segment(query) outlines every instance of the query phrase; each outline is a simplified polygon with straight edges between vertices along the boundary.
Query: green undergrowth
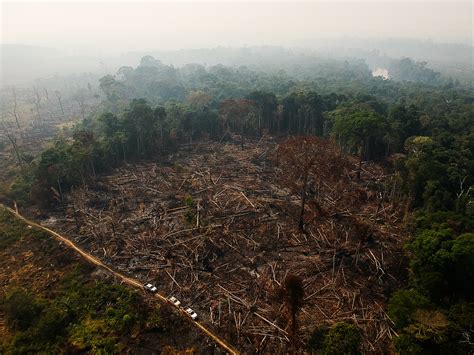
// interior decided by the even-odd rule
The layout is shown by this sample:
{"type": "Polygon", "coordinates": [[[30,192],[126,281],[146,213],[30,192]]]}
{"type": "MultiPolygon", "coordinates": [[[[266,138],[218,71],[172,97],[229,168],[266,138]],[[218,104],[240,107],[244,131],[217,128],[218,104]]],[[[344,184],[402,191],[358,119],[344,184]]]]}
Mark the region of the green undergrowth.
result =
{"type": "Polygon", "coordinates": [[[34,232],[32,230],[28,230],[25,225],[8,211],[0,207],[0,250],[4,250],[17,241],[26,235],[30,235],[34,232]]]}
{"type": "MultiPolygon", "coordinates": [[[[125,350],[130,342],[135,343],[139,341],[140,334],[146,331],[161,331],[161,323],[160,308],[145,304],[139,293],[124,286],[91,277],[92,267],[69,258],[68,264],[63,265],[64,273],[54,285],[54,289],[36,293],[26,284],[10,284],[0,296],[0,315],[11,336],[0,338],[0,354],[61,353],[73,353],[84,352],[98,354],[119,353],[125,350]]],[[[51,240],[46,243],[41,241],[45,236],[44,232],[28,227],[5,210],[0,210],[0,250],[8,252],[8,248],[18,241],[27,242],[29,236],[39,239],[39,248],[51,249],[50,245],[58,244],[51,240]]],[[[35,255],[45,255],[45,250],[35,250],[35,255]]],[[[56,253],[51,253],[53,259],[58,254],[56,249],[56,253]]],[[[37,246],[36,241],[31,247],[37,246]]],[[[52,266],[55,260],[51,260],[52,266]]]]}
{"type": "Polygon", "coordinates": [[[355,355],[360,354],[359,348],[361,340],[361,335],[359,330],[355,325],[339,322],[330,327],[326,326],[319,327],[313,331],[307,343],[307,350],[310,354],[333,355],[343,354],[348,355],[355,355]]]}
{"type": "Polygon", "coordinates": [[[160,328],[159,307],[148,313],[143,312],[144,306],[136,293],[123,286],[110,284],[100,281],[95,281],[83,284],[83,276],[79,269],[65,276],[62,282],[62,287],[54,298],[48,299],[35,295],[27,290],[19,288],[11,289],[0,302],[1,309],[4,314],[6,323],[13,335],[10,340],[1,346],[2,352],[11,354],[39,352],[56,353],[68,348],[70,352],[110,353],[122,352],[126,345],[121,341],[125,338],[131,339],[137,338],[143,329],[160,328]]]}

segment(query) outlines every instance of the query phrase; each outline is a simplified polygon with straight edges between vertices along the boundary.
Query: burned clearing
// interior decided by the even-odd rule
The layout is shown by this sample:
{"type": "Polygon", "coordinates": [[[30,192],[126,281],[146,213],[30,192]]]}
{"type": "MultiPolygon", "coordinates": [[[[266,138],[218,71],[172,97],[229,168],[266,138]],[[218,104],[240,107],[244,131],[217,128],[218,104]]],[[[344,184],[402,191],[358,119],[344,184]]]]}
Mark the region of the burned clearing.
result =
{"type": "Polygon", "coordinates": [[[403,232],[399,218],[384,189],[386,177],[382,168],[374,164],[364,164],[361,179],[348,169],[338,181],[323,181],[314,189],[315,179],[310,178],[306,207],[304,211],[305,230],[298,230],[299,197],[283,184],[282,174],[270,160],[277,143],[269,138],[245,144],[242,150],[240,144],[203,142],[182,147],[162,161],[127,164],[107,176],[99,177],[90,187],[76,188],[64,199],[62,211],[50,214],[43,222],[62,232],[108,264],[144,281],[153,281],[163,293],[176,296],[182,303],[193,308],[202,320],[243,351],[285,351],[291,339],[288,310],[279,292],[287,275],[296,275],[303,280],[304,300],[298,322],[302,341],[317,326],[343,321],[356,323],[363,333],[363,350],[372,352],[387,349],[392,332],[391,323],[384,311],[388,296],[403,283],[405,266],[401,248],[403,232]]]}

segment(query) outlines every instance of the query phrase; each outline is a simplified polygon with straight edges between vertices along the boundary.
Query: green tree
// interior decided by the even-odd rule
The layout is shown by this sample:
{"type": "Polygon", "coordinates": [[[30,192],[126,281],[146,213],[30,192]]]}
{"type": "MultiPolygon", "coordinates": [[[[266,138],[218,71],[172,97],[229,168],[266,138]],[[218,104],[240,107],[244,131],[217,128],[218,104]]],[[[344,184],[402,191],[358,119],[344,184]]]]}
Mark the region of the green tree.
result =
{"type": "Polygon", "coordinates": [[[360,178],[362,161],[367,154],[371,154],[370,149],[373,145],[375,140],[381,137],[385,125],[385,121],[383,117],[366,104],[361,104],[353,106],[345,107],[331,112],[329,115],[333,120],[332,134],[350,151],[357,150],[359,157],[358,178],[360,178]]]}
{"type": "Polygon", "coordinates": [[[7,294],[1,305],[1,309],[5,315],[5,319],[8,326],[12,329],[25,330],[34,324],[42,310],[43,306],[31,295],[21,290],[13,290],[7,294]]]}
{"type": "Polygon", "coordinates": [[[152,109],[144,99],[135,99],[130,103],[130,107],[123,113],[123,125],[124,129],[127,133],[129,141],[127,146],[131,148],[131,152],[137,156],[148,156],[152,153],[157,136],[158,125],[156,123],[156,118],[152,109]]]}
{"type": "Polygon", "coordinates": [[[391,319],[396,325],[400,329],[408,325],[413,321],[415,313],[418,309],[427,309],[432,308],[431,302],[424,296],[415,290],[398,290],[391,296],[388,306],[388,313],[391,319]]]}
{"type": "Polygon", "coordinates": [[[313,354],[332,355],[337,355],[341,354],[350,355],[360,354],[359,348],[361,340],[360,330],[354,325],[340,322],[329,328],[323,327],[316,329],[311,335],[307,345],[308,350],[313,354]]]}
{"type": "Polygon", "coordinates": [[[407,138],[420,135],[421,131],[421,126],[418,109],[413,105],[407,106],[403,104],[398,104],[390,109],[387,121],[388,127],[385,137],[387,144],[387,155],[391,152],[399,153],[403,151],[404,143],[407,138]]]}
{"type": "Polygon", "coordinates": [[[260,133],[262,128],[266,128],[273,131],[277,131],[277,127],[275,127],[274,115],[277,107],[277,100],[275,94],[267,92],[261,91],[255,91],[250,93],[247,97],[251,101],[255,102],[258,109],[258,117],[257,128],[260,133]]]}
{"type": "Polygon", "coordinates": [[[159,131],[160,151],[162,152],[164,147],[165,141],[165,134],[167,138],[169,134],[169,131],[165,128],[166,122],[166,111],[165,107],[161,106],[157,106],[153,111],[154,118],[157,123],[159,127],[159,131]]]}

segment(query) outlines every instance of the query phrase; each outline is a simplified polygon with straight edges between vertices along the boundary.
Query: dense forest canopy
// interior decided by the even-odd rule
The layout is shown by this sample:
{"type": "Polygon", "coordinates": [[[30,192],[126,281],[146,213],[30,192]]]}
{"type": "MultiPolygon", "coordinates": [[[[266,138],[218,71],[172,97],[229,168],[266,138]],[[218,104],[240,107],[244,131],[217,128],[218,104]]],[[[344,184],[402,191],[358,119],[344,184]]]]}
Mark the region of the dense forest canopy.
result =
{"type": "Polygon", "coordinates": [[[198,63],[208,68],[219,64],[235,68],[243,66],[257,71],[276,72],[283,70],[290,75],[304,80],[306,75],[314,76],[321,67],[336,61],[359,61],[373,71],[379,68],[387,70],[393,80],[422,80],[433,83],[432,79],[457,80],[466,85],[472,84],[474,77],[472,70],[472,46],[460,44],[440,43],[407,39],[375,40],[351,38],[332,38],[301,41],[295,41],[292,48],[274,46],[224,47],[193,49],[144,51],[131,51],[116,55],[75,55],[54,48],[4,44],[0,46],[0,65],[7,69],[0,73],[0,82],[4,85],[15,85],[24,86],[39,78],[63,77],[85,72],[98,77],[114,73],[122,66],[135,66],[145,55],[150,55],[161,60],[165,64],[180,68],[190,63],[198,63]],[[424,64],[425,68],[424,75],[410,75],[411,70],[424,64]],[[400,76],[400,64],[405,62],[405,76],[400,76]]]}

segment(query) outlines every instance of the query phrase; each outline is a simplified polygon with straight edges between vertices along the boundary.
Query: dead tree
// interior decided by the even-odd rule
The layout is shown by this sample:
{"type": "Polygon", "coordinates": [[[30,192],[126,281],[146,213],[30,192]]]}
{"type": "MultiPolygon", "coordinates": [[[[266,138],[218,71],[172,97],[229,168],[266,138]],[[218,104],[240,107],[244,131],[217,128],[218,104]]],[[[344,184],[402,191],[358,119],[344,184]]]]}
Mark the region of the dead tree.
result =
{"type": "MultiPolygon", "coordinates": [[[[342,155],[336,144],[330,140],[321,138],[314,136],[296,136],[288,139],[279,145],[276,150],[275,159],[280,172],[280,178],[282,183],[298,194],[301,200],[298,225],[300,230],[304,230],[304,215],[310,178],[315,180],[315,184],[314,188],[318,190],[322,181],[338,180],[341,176],[348,161],[342,155]]],[[[319,191],[315,191],[315,198],[313,202],[319,211],[322,210],[318,202],[317,197],[319,191]]]]}
{"type": "Polygon", "coordinates": [[[290,329],[291,339],[295,347],[298,343],[298,314],[304,303],[304,292],[303,281],[301,277],[289,273],[286,277],[281,290],[287,311],[288,316],[290,325],[290,329]]]}
{"type": "Polygon", "coordinates": [[[64,117],[64,111],[61,99],[61,95],[60,91],[56,90],[55,93],[59,103],[59,105],[61,109],[62,114],[64,117]]]}
{"type": "Polygon", "coordinates": [[[34,98],[33,99],[37,115],[37,120],[39,125],[42,125],[43,122],[41,114],[41,100],[42,98],[40,93],[36,87],[33,87],[34,94],[34,98]]]}
{"type": "Polygon", "coordinates": [[[17,159],[19,166],[23,166],[23,161],[21,157],[22,156],[20,150],[20,148],[17,141],[17,136],[15,133],[14,129],[10,126],[8,122],[7,123],[3,117],[2,116],[2,120],[0,122],[0,136],[3,136],[7,138],[11,145],[17,159]]]}
{"type": "Polygon", "coordinates": [[[86,109],[85,100],[84,94],[82,89],[79,89],[76,95],[75,94],[75,99],[77,102],[81,112],[82,117],[85,121],[85,113],[86,109]]]}
{"type": "Polygon", "coordinates": [[[17,110],[17,100],[16,91],[14,87],[12,87],[13,106],[12,113],[11,113],[15,120],[18,130],[21,131],[21,127],[19,121],[20,123],[20,118],[19,114],[17,110]]]}

